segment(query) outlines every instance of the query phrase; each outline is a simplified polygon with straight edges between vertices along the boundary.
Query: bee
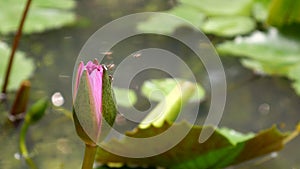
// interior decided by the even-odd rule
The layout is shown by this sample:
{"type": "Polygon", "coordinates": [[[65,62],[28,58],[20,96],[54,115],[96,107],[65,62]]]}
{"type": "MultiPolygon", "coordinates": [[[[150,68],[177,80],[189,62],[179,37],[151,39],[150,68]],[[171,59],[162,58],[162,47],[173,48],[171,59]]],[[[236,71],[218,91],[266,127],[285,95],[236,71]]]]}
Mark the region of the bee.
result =
{"type": "Polygon", "coordinates": [[[112,56],[113,52],[112,51],[109,51],[105,52],[100,53],[104,55],[105,55],[106,58],[110,60],[114,58],[112,56]]]}
{"type": "Polygon", "coordinates": [[[107,70],[113,70],[115,68],[115,64],[109,64],[105,66],[109,69],[107,70]]]}
{"type": "Polygon", "coordinates": [[[134,54],[133,55],[134,58],[139,58],[141,55],[141,53],[136,53],[134,54]]]}

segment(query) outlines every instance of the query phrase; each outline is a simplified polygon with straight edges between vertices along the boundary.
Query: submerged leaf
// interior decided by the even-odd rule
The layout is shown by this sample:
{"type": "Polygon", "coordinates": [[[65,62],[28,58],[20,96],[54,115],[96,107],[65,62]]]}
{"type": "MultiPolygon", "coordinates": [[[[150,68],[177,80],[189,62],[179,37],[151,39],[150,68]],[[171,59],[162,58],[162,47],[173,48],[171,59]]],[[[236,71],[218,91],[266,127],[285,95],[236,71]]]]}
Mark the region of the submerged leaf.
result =
{"type": "MultiPolygon", "coordinates": [[[[48,29],[59,28],[65,25],[72,24],[75,20],[75,14],[71,11],[69,11],[75,7],[75,1],[71,0],[52,1],[50,0],[33,0],[24,26],[23,32],[26,33],[41,32],[48,29]]],[[[24,11],[26,1],[20,0],[11,0],[7,1],[3,0],[0,0],[0,9],[1,13],[0,18],[0,33],[4,34],[11,33],[16,31],[22,15],[23,9],[24,11]]]]}
{"type": "MultiPolygon", "coordinates": [[[[35,68],[33,61],[30,59],[25,57],[25,53],[18,51],[15,54],[14,63],[12,67],[11,74],[9,80],[8,86],[8,90],[16,90],[19,86],[23,80],[28,79],[33,72],[35,68]]],[[[3,83],[5,76],[5,74],[7,67],[9,59],[10,49],[6,44],[0,41],[0,59],[1,57],[0,66],[0,88],[2,88],[3,83]]]]}
{"type": "MultiPolygon", "coordinates": [[[[219,129],[215,130],[212,136],[205,142],[200,144],[198,141],[199,134],[204,128],[200,126],[192,126],[185,122],[172,124],[174,131],[181,131],[187,129],[191,129],[187,136],[180,141],[175,147],[161,154],[155,156],[144,158],[131,158],[119,156],[108,152],[100,147],[98,150],[96,159],[97,161],[105,164],[110,163],[134,164],[140,166],[160,166],[172,169],[183,169],[181,168],[195,169],[222,168],[239,163],[279,150],[284,146],[285,140],[290,135],[286,133],[282,134],[275,127],[262,131],[257,134],[242,134],[232,130],[226,129],[219,129]]],[[[114,139],[109,142],[105,143],[105,147],[118,148],[124,153],[132,151],[136,151],[148,149],[154,150],[157,149],[157,144],[150,144],[146,147],[142,144],[136,144],[134,145],[126,139],[116,140],[118,139],[114,139]]],[[[137,129],[125,135],[136,138],[147,138],[164,132],[169,129],[170,125],[169,123],[164,123],[164,125],[159,128],[152,126],[145,129],[137,129]]],[[[161,140],[161,142],[168,142],[168,140],[161,140]]],[[[205,129],[213,129],[209,127],[205,127],[205,129]]]]}

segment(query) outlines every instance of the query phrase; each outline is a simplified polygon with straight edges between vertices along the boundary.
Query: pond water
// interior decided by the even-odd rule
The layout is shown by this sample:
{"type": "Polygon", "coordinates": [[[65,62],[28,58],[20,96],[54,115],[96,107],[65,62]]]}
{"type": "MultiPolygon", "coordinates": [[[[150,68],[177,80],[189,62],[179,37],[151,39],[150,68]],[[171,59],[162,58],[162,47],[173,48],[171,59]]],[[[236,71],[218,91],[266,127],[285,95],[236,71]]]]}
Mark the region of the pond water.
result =
{"type": "MultiPolygon", "coordinates": [[[[153,0],[149,1],[127,0],[122,1],[114,0],[106,1],[96,0],[88,1],[80,0],[76,10],[79,20],[76,25],[43,33],[26,36],[21,40],[20,49],[27,52],[28,56],[34,58],[37,68],[31,80],[32,84],[31,100],[36,100],[44,95],[50,97],[56,92],[60,92],[64,99],[64,108],[71,110],[72,77],[74,64],[81,48],[90,36],[102,26],[112,20],[125,15],[139,12],[165,10],[172,6],[172,1],[163,1],[153,0]]],[[[286,79],[274,77],[257,77],[249,70],[243,68],[235,58],[221,58],[225,68],[228,86],[228,92],[226,106],[220,125],[228,127],[243,132],[256,132],[262,129],[268,128],[275,124],[279,125],[283,131],[292,130],[300,118],[300,100],[291,87],[291,82],[286,79]]],[[[31,127],[28,134],[29,148],[33,151],[32,155],[39,168],[79,168],[83,154],[83,145],[77,136],[75,132],[72,120],[53,106],[43,119],[31,127]]],[[[117,65],[123,57],[137,50],[152,47],[162,48],[174,52],[187,62],[193,65],[192,70],[199,74],[199,82],[209,89],[207,75],[201,63],[195,62],[193,55],[186,47],[169,38],[148,35],[132,37],[120,43],[112,49],[112,62],[117,65]]],[[[236,168],[271,168],[275,169],[288,168],[300,168],[300,158],[299,153],[300,139],[299,137],[289,143],[273,158],[275,154],[236,166],[236,168]]],[[[1,147],[0,160],[0,168],[7,169],[27,168],[25,162],[19,157],[17,144],[18,140],[18,132],[9,127],[2,125],[0,136],[1,147]]],[[[140,86],[144,80],[161,77],[160,73],[153,71],[141,73],[132,83],[132,86],[140,86]]],[[[200,105],[199,122],[205,119],[209,100],[200,105]]],[[[147,102],[139,101],[138,107],[143,108],[147,107],[147,102]]],[[[190,34],[188,29],[180,29],[178,33],[190,34]]],[[[140,88],[134,88],[138,93],[140,88]]],[[[1,113],[1,119],[6,118],[1,113]]]]}

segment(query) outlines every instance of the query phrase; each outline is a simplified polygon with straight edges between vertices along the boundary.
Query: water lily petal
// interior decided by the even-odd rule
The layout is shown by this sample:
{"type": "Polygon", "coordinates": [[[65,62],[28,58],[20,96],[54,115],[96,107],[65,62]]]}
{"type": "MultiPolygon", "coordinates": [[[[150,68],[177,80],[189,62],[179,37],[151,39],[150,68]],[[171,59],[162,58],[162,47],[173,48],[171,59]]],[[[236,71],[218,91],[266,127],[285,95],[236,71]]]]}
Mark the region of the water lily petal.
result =
{"type": "Polygon", "coordinates": [[[91,88],[91,92],[93,95],[95,110],[97,121],[98,126],[101,127],[102,108],[102,82],[103,70],[101,66],[102,65],[97,66],[95,65],[94,69],[88,76],[89,82],[90,80],[91,88]]]}
{"type": "Polygon", "coordinates": [[[80,81],[81,75],[82,77],[82,72],[83,72],[85,67],[83,62],[81,61],[78,66],[78,70],[77,71],[75,85],[73,89],[73,98],[77,97],[76,96],[80,81]]]}

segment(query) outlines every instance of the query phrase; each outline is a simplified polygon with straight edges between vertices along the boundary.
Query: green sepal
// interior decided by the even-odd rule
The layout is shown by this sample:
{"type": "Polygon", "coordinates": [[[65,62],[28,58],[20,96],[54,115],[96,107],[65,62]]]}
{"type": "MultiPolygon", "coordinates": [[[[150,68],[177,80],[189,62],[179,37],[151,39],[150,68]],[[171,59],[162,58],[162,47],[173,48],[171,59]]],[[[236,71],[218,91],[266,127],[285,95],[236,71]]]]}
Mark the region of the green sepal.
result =
{"type": "Polygon", "coordinates": [[[86,134],[86,133],[82,127],[79,121],[75,112],[75,110],[73,107],[73,118],[74,122],[77,135],[80,137],[85,144],[93,146],[97,144],[86,134]]]}
{"type": "Polygon", "coordinates": [[[81,76],[79,84],[75,98],[73,108],[73,115],[76,131],[79,137],[87,144],[91,145],[95,145],[99,135],[101,131],[101,127],[99,127],[96,120],[97,120],[94,100],[93,97],[90,83],[88,77],[87,71],[84,71],[81,76]]]}
{"type": "Polygon", "coordinates": [[[103,64],[103,71],[102,90],[102,117],[103,115],[102,124],[102,131],[105,133],[101,134],[101,137],[105,137],[107,132],[109,132],[110,129],[113,125],[116,117],[117,111],[116,103],[114,93],[111,84],[111,79],[108,74],[108,72],[105,66],[103,64]]]}

